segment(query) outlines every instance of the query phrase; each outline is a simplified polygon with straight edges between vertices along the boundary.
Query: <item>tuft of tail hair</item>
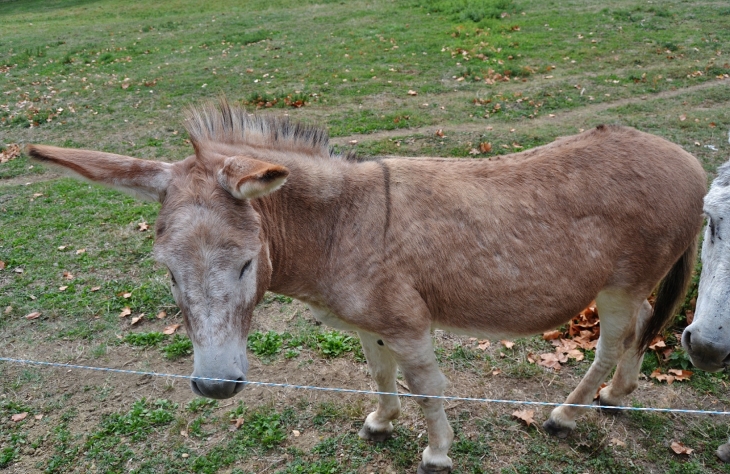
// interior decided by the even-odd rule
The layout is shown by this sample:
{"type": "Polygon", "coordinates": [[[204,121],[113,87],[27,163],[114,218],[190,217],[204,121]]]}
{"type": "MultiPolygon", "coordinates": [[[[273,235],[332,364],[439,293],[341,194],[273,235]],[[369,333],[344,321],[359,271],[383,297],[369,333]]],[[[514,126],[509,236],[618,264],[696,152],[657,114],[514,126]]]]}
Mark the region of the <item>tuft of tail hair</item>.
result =
{"type": "Polygon", "coordinates": [[[654,338],[663,331],[675,314],[677,308],[684,298],[694,270],[697,256],[698,240],[696,237],[679,259],[675,263],[659,285],[656,292],[656,298],[652,314],[641,335],[637,349],[640,354],[646,351],[654,338]]]}

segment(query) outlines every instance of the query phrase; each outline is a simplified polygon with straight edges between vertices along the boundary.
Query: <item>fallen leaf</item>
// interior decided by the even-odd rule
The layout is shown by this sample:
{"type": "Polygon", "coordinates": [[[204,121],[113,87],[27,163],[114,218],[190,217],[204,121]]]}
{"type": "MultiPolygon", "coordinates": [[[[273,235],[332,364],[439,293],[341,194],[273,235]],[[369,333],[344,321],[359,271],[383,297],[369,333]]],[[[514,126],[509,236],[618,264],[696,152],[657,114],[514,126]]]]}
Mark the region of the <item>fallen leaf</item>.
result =
{"type": "Polygon", "coordinates": [[[474,148],[472,148],[468,153],[471,155],[477,155],[481,153],[478,149],[474,148]]]}
{"type": "Polygon", "coordinates": [[[478,348],[483,351],[490,347],[491,344],[489,340],[481,340],[479,341],[478,342],[478,348]]]}
{"type": "Polygon", "coordinates": [[[118,316],[121,318],[128,316],[132,313],[131,309],[129,307],[125,307],[118,316]]]}
{"type": "Polygon", "coordinates": [[[671,449],[677,454],[684,454],[689,455],[695,450],[686,446],[682,443],[681,442],[673,441],[671,444],[671,449]]]}
{"type": "Polygon", "coordinates": [[[499,369],[495,369],[492,371],[492,375],[495,376],[501,374],[502,371],[499,369]]]}
{"type": "Polygon", "coordinates": [[[626,445],[626,443],[622,441],[617,438],[611,438],[609,442],[610,445],[613,446],[618,446],[625,447],[626,445]]]}
{"type": "Polygon", "coordinates": [[[513,348],[515,343],[513,341],[505,340],[501,340],[500,342],[505,348],[509,349],[513,348]]]}
{"type": "Polygon", "coordinates": [[[188,438],[188,434],[186,430],[181,430],[180,433],[180,435],[186,438],[188,438]]]}
{"type": "Polygon", "coordinates": [[[67,286],[61,286],[60,288],[59,286],[59,291],[64,291],[69,287],[67,286]]]}
{"type": "Polygon", "coordinates": [[[33,196],[33,198],[37,198],[43,196],[43,193],[34,193],[33,196]]]}
{"type": "Polygon", "coordinates": [[[660,348],[665,348],[666,344],[662,336],[660,335],[655,337],[652,341],[649,346],[649,348],[656,351],[660,348]]]}
{"type": "Polygon", "coordinates": [[[161,311],[155,316],[159,319],[164,319],[166,316],[167,315],[165,311],[161,311]]]}
{"type": "Polygon", "coordinates": [[[127,89],[129,88],[130,84],[129,82],[124,82],[121,84],[121,88],[126,90],[127,89]]]}
{"type": "Polygon", "coordinates": [[[20,146],[14,143],[8,145],[4,150],[0,152],[0,163],[5,163],[12,160],[20,155],[20,146]]]}
{"type": "Polygon", "coordinates": [[[534,418],[535,410],[523,410],[512,412],[512,416],[517,418],[525,422],[528,427],[534,422],[534,418]]]}
{"type": "Polygon", "coordinates": [[[416,96],[419,94],[416,91],[412,90],[408,90],[408,95],[412,96],[416,96]]]}
{"type": "Polygon", "coordinates": [[[67,247],[66,245],[62,245],[57,248],[57,249],[61,251],[66,249],[67,247]]]}
{"type": "Polygon", "coordinates": [[[545,354],[540,354],[540,361],[538,361],[538,365],[539,365],[556,370],[560,370],[561,367],[559,359],[557,354],[553,353],[549,353],[545,354]]]}
{"type": "Polygon", "coordinates": [[[676,381],[684,381],[689,379],[693,374],[693,372],[688,370],[674,369],[670,369],[669,368],[668,373],[674,375],[676,381]]]}
{"type": "Polygon", "coordinates": [[[236,418],[238,419],[231,420],[232,425],[229,427],[229,431],[237,431],[244,422],[244,418],[236,418]]]}
{"type": "Polygon", "coordinates": [[[36,319],[41,316],[41,313],[39,312],[33,312],[26,315],[25,318],[29,320],[32,320],[36,319]]]}
{"type": "Polygon", "coordinates": [[[132,293],[130,292],[126,292],[128,293],[123,293],[122,296],[123,298],[127,299],[131,297],[132,295],[132,293]]]}
{"type": "Polygon", "coordinates": [[[294,437],[299,437],[301,434],[301,432],[297,430],[292,430],[292,435],[293,433],[294,437]]]}
{"type": "Polygon", "coordinates": [[[4,261],[0,261],[0,270],[4,270],[5,269],[5,265],[6,265],[4,261]]]}
{"type": "Polygon", "coordinates": [[[534,354],[530,353],[528,353],[527,356],[527,361],[532,364],[536,363],[536,360],[534,354]]]}
{"type": "Polygon", "coordinates": [[[492,151],[492,147],[491,143],[487,142],[482,142],[481,144],[480,142],[479,148],[482,153],[488,153],[492,151]]]}
{"type": "Polygon", "coordinates": [[[145,221],[138,223],[138,227],[140,232],[143,232],[148,230],[149,228],[149,226],[145,221]]]}
{"type": "Polygon", "coordinates": [[[84,248],[80,249],[79,248],[76,252],[76,255],[78,255],[82,254],[86,252],[86,249],[84,248]]]}
{"type": "Polygon", "coordinates": [[[12,306],[7,306],[4,311],[4,314],[10,314],[12,312],[13,308],[12,306]]]}
{"type": "Polygon", "coordinates": [[[584,353],[577,349],[572,349],[566,353],[567,357],[570,358],[577,360],[575,361],[580,361],[584,359],[584,353]]]}
{"type": "Polygon", "coordinates": [[[95,292],[101,289],[101,287],[99,286],[95,286],[90,289],[91,292],[95,292]]]}
{"type": "Polygon", "coordinates": [[[356,145],[358,142],[358,140],[351,140],[350,139],[349,144],[354,145],[356,145]]]}
{"type": "Polygon", "coordinates": [[[141,314],[131,319],[130,325],[134,325],[138,323],[144,317],[144,313],[141,313],[141,314]]]}
{"type": "Polygon", "coordinates": [[[174,334],[181,326],[180,324],[175,324],[164,327],[163,334],[170,335],[174,334]]]}
{"type": "Polygon", "coordinates": [[[442,129],[438,129],[435,133],[436,136],[441,137],[445,137],[445,135],[442,129]]]}
{"type": "Polygon", "coordinates": [[[64,271],[63,274],[63,278],[67,280],[71,280],[75,277],[70,272],[66,271],[64,271]]]}
{"type": "Polygon", "coordinates": [[[37,420],[42,420],[42,419],[44,415],[42,414],[38,414],[40,415],[36,415],[33,417],[37,420]]]}
{"type": "Polygon", "coordinates": [[[668,385],[672,384],[675,380],[675,376],[673,375],[666,374],[662,374],[660,368],[656,368],[650,375],[650,378],[653,378],[661,382],[662,381],[666,381],[668,385]]]}
{"type": "Polygon", "coordinates": [[[22,412],[24,413],[15,414],[11,416],[11,420],[14,422],[18,422],[23,420],[27,417],[28,413],[29,412],[22,412]]]}
{"type": "Polygon", "coordinates": [[[543,339],[547,341],[549,340],[553,340],[557,339],[561,337],[561,332],[558,330],[554,330],[543,333],[543,339]]]}
{"type": "Polygon", "coordinates": [[[24,273],[24,269],[22,268],[18,267],[13,270],[16,273],[20,274],[24,273]]]}
{"type": "Polygon", "coordinates": [[[680,118],[679,116],[680,121],[685,121],[687,117],[685,116],[687,115],[683,114],[681,116],[680,114],[680,118]]]}

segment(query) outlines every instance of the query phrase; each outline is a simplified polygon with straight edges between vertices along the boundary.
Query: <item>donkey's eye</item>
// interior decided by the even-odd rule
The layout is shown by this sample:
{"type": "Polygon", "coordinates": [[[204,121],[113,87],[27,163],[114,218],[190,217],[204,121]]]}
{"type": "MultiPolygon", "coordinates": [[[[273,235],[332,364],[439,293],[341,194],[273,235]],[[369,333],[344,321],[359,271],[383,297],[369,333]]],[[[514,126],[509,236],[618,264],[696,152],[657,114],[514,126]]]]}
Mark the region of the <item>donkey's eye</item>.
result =
{"type": "Polygon", "coordinates": [[[239,279],[241,279],[246,271],[250,266],[252,261],[250,260],[246,262],[241,270],[239,277],[239,279]]]}

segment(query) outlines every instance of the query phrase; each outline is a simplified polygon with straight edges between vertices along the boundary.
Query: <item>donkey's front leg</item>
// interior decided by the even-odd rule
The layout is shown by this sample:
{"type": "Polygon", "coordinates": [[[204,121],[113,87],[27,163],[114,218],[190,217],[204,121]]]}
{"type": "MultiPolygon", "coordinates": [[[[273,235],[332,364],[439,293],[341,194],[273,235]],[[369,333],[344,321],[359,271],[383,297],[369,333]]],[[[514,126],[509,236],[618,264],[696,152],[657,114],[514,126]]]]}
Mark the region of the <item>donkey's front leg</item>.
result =
{"type": "MultiPolygon", "coordinates": [[[[371,333],[359,332],[364,353],[372,376],[376,383],[379,392],[397,393],[396,380],[397,365],[390,351],[381,339],[371,333]]],[[[377,409],[368,415],[362,428],[359,433],[360,438],[372,441],[380,442],[390,438],[393,432],[393,421],[400,415],[400,401],[397,395],[378,395],[379,401],[377,409]]]]}
{"type": "MultiPolygon", "coordinates": [[[[386,342],[395,356],[412,393],[435,396],[441,396],[448,380],[440,371],[434,354],[430,332],[425,332],[422,336],[416,339],[391,341],[386,342]]],[[[424,413],[427,422],[428,446],[423,452],[422,461],[418,468],[418,474],[445,474],[451,472],[452,462],[448,455],[448,451],[453,441],[454,436],[453,431],[447,419],[442,400],[434,398],[416,398],[424,413]]]]}

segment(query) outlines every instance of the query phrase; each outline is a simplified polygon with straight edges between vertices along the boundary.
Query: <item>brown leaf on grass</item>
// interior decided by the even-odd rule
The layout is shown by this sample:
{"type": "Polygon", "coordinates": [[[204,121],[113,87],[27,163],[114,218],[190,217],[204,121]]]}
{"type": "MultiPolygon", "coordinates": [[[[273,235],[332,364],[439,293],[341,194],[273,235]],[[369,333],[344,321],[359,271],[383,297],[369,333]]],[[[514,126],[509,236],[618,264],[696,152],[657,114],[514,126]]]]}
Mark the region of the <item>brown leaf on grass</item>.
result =
{"type": "Polygon", "coordinates": [[[540,354],[540,361],[538,361],[538,365],[556,370],[560,370],[561,367],[558,355],[554,353],[549,353],[545,354],[540,354]]]}
{"type": "Polygon", "coordinates": [[[670,369],[669,368],[668,373],[673,375],[674,376],[676,381],[684,381],[689,380],[689,378],[693,375],[692,371],[677,369],[670,369]]]}
{"type": "Polygon", "coordinates": [[[33,312],[26,315],[25,318],[29,320],[32,320],[36,319],[41,316],[41,313],[39,312],[33,312]]]}
{"type": "Polygon", "coordinates": [[[542,338],[547,341],[557,339],[561,337],[561,332],[558,330],[553,330],[551,331],[544,332],[542,338]]]}
{"type": "Polygon", "coordinates": [[[232,425],[229,427],[229,431],[235,431],[239,429],[242,425],[244,423],[244,419],[242,418],[239,418],[231,420],[232,425]]]}
{"type": "Polygon", "coordinates": [[[4,270],[5,269],[5,265],[6,265],[4,261],[0,261],[0,270],[4,270]]]}
{"type": "Polygon", "coordinates": [[[492,376],[495,376],[501,374],[501,369],[493,369],[492,372],[492,376]]]}
{"type": "Polygon", "coordinates": [[[481,142],[479,146],[481,153],[488,153],[492,151],[492,144],[488,142],[481,142]]]}
{"type": "Polygon", "coordinates": [[[180,324],[175,324],[164,327],[163,334],[170,335],[174,334],[181,326],[180,324]]]}
{"type": "Polygon", "coordinates": [[[42,420],[43,416],[43,414],[39,414],[34,416],[34,418],[37,420],[42,420]]]}
{"type": "Polygon", "coordinates": [[[95,286],[90,289],[91,292],[95,292],[101,289],[101,287],[99,286],[95,286]]]}
{"type": "Polygon", "coordinates": [[[24,413],[15,414],[11,416],[11,420],[14,422],[19,422],[23,420],[28,416],[28,412],[22,412],[24,413]]]}
{"type": "Polygon", "coordinates": [[[78,255],[82,254],[86,252],[86,249],[84,248],[80,249],[79,248],[76,252],[76,255],[78,255]]]}
{"type": "Polygon", "coordinates": [[[67,247],[66,245],[62,245],[56,248],[60,251],[61,251],[66,249],[67,247]]]}
{"type": "Polygon", "coordinates": [[[130,325],[135,325],[140,321],[142,320],[145,315],[146,314],[142,313],[141,314],[131,319],[130,325]]]}
{"type": "Polygon", "coordinates": [[[567,357],[570,358],[577,360],[575,361],[580,361],[584,359],[584,353],[577,349],[572,349],[566,353],[567,357]]]}
{"type": "Polygon", "coordinates": [[[24,273],[24,269],[20,267],[18,267],[13,270],[16,273],[20,274],[24,273]]]}
{"type": "Polygon", "coordinates": [[[12,306],[7,306],[4,311],[4,314],[10,314],[12,312],[13,308],[12,306]]]}
{"type": "Polygon", "coordinates": [[[665,348],[666,346],[663,336],[659,335],[652,340],[652,341],[649,346],[649,348],[656,351],[661,348],[665,348]]]}
{"type": "Polygon", "coordinates": [[[130,308],[125,306],[119,315],[120,318],[123,318],[127,316],[131,315],[132,312],[130,308]]]}
{"type": "Polygon", "coordinates": [[[532,364],[535,364],[536,362],[536,361],[535,357],[533,353],[528,353],[527,356],[527,361],[532,364]]]}
{"type": "Polygon", "coordinates": [[[412,96],[416,96],[418,95],[417,91],[412,90],[408,90],[408,95],[412,96]]]}
{"type": "Polygon", "coordinates": [[[74,279],[74,275],[67,271],[64,271],[63,274],[63,278],[67,280],[72,280],[74,279]]]}
{"type": "Polygon", "coordinates": [[[490,347],[491,343],[490,341],[485,339],[486,340],[479,340],[478,343],[478,349],[483,350],[483,351],[490,347]]]}
{"type": "Polygon", "coordinates": [[[138,223],[138,229],[140,232],[144,232],[148,230],[149,228],[149,226],[145,221],[138,223]]]}
{"type": "Polygon", "coordinates": [[[127,299],[131,298],[132,294],[131,292],[125,292],[127,293],[122,293],[122,295],[121,296],[126,299],[127,299]]]}
{"type": "Polygon", "coordinates": [[[469,152],[467,152],[471,155],[477,155],[481,153],[478,149],[474,148],[471,148],[469,152]]]}
{"type": "Polygon", "coordinates": [[[64,291],[69,287],[67,286],[61,286],[57,289],[59,289],[59,291],[64,291]]]}
{"type": "Polygon", "coordinates": [[[626,445],[626,443],[622,441],[617,438],[611,438],[609,442],[610,445],[613,446],[618,446],[625,447],[626,445]]]}
{"type": "Polygon", "coordinates": [[[521,420],[526,423],[528,427],[535,422],[534,419],[535,410],[527,409],[529,410],[519,410],[512,413],[512,416],[521,420]]]}
{"type": "Polygon", "coordinates": [[[687,115],[683,114],[681,116],[680,114],[680,118],[679,116],[680,121],[685,121],[687,117],[685,116],[687,115]]]}
{"type": "Polygon", "coordinates": [[[505,340],[501,340],[500,342],[504,347],[508,349],[512,349],[513,348],[515,343],[513,341],[505,340]]]}
{"type": "Polygon", "coordinates": [[[164,311],[161,311],[155,316],[159,319],[164,319],[167,315],[168,314],[164,311]]]}
{"type": "Polygon", "coordinates": [[[8,145],[0,154],[0,163],[5,163],[9,161],[14,159],[20,155],[20,146],[14,143],[8,145]]]}
{"type": "Polygon", "coordinates": [[[665,374],[662,373],[660,368],[657,368],[650,374],[650,378],[653,378],[661,382],[662,381],[666,381],[668,385],[672,384],[675,379],[675,375],[665,374]]]}
{"type": "Polygon", "coordinates": [[[121,88],[126,90],[127,89],[129,88],[130,84],[129,82],[124,82],[121,84],[121,88]]]}
{"type": "Polygon", "coordinates": [[[688,455],[690,454],[695,450],[686,446],[682,443],[681,442],[673,441],[670,446],[673,451],[677,454],[683,454],[688,455]]]}
{"type": "Polygon", "coordinates": [[[438,129],[435,133],[435,136],[441,137],[441,138],[445,137],[445,135],[442,129],[438,129]]]}

